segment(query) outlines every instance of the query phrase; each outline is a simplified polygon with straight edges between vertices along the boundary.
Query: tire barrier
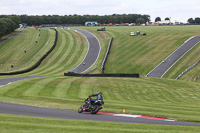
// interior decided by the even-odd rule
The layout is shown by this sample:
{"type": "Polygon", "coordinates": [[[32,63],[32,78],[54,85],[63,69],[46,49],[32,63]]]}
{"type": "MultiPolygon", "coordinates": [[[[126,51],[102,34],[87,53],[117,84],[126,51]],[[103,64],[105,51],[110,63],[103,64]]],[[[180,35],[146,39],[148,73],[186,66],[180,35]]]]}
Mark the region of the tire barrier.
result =
{"type": "Polygon", "coordinates": [[[177,80],[181,77],[187,72],[196,66],[200,63],[200,61],[198,61],[198,62],[194,64],[186,69],[184,70],[186,71],[184,71],[179,75],[178,76],[176,79],[177,80]]]}
{"type": "Polygon", "coordinates": [[[83,77],[131,77],[138,78],[141,76],[138,74],[125,74],[121,73],[115,74],[80,74],[72,72],[67,72],[69,73],[63,73],[63,76],[68,76],[83,77]]]}
{"type": "Polygon", "coordinates": [[[108,49],[102,64],[101,70],[102,74],[104,74],[105,66],[108,56],[110,52],[111,47],[113,39],[113,36],[110,40],[108,47],[108,49]]]}
{"type": "MultiPolygon", "coordinates": [[[[14,75],[26,73],[31,71],[37,68],[48,55],[53,51],[57,44],[58,34],[58,32],[55,28],[54,30],[56,31],[56,35],[55,39],[54,44],[48,52],[34,65],[31,67],[27,69],[19,71],[7,73],[0,73],[0,76],[5,75],[14,75]]],[[[51,29],[53,29],[52,27],[51,29]]]]}

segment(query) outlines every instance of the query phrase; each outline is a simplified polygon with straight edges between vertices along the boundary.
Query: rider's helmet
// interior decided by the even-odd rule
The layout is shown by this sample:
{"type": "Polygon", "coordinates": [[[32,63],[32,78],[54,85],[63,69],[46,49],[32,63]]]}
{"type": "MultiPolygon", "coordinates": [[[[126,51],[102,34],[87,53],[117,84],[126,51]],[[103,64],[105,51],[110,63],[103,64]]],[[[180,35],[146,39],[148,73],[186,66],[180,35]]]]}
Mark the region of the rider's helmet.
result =
{"type": "Polygon", "coordinates": [[[98,95],[102,95],[102,92],[99,92],[98,95]]]}

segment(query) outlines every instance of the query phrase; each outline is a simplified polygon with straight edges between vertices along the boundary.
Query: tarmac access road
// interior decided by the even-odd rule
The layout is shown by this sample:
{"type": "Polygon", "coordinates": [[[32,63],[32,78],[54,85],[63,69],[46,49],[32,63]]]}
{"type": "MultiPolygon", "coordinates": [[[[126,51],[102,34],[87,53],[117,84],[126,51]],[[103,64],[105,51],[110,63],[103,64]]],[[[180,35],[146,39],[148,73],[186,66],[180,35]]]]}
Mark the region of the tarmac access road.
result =
{"type": "Polygon", "coordinates": [[[174,63],[175,65],[177,61],[181,59],[184,55],[196,45],[200,42],[200,36],[197,36],[193,37],[188,40],[182,45],[177,49],[170,55],[165,59],[157,66],[150,72],[145,76],[148,77],[158,77],[162,78],[167,71],[172,67],[173,67],[174,63]]]}
{"type": "Polygon", "coordinates": [[[72,70],[69,72],[80,73],[81,73],[87,70],[94,65],[98,58],[101,50],[101,46],[99,41],[95,35],[87,31],[81,29],[67,28],[65,26],[65,29],[74,30],[75,32],[79,32],[85,36],[88,42],[88,50],[86,55],[83,61],[76,67],[72,70]]]}
{"type": "Polygon", "coordinates": [[[52,118],[63,119],[70,119],[83,120],[100,121],[113,122],[132,123],[152,124],[165,125],[173,125],[192,126],[200,126],[200,123],[183,122],[173,121],[169,121],[157,120],[141,118],[136,118],[117,116],[101,114],[97,114],[83,113],[78,113],[78,111],[73,111],[56,109],[46,108],[31,106],[16,104],[0,102],[0,113],[10,114],[19,115],[31,116],[40,117],[52,118]]]}

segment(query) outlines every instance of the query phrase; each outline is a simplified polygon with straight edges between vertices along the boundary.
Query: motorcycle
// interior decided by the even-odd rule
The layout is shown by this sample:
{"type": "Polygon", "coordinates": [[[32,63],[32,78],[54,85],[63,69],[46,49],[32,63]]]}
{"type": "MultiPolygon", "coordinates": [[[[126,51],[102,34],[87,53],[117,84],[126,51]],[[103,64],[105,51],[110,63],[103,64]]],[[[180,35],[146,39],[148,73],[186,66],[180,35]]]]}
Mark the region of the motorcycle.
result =
{"type": "Polygon", "coordinates": [[[104,108],[103,105],[104,104],[103,100],[98,100],[92,101],[91,97],[90,97],[85,100],[85,104],[81,106],[78,110],[78,113],[87,112],[91,112],[91,114],[95,114],[100,110],[104,108]]]}

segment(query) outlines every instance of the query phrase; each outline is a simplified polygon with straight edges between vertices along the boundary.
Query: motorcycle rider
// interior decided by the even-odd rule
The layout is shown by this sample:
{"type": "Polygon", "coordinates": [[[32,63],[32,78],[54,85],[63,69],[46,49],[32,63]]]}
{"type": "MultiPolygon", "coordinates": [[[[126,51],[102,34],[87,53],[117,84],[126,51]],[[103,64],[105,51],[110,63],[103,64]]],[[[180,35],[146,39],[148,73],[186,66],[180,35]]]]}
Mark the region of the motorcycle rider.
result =
{"type": "MultiPolygon", "coordinates": [[[[102,92],[98,92],[100,93],[94,94],[89,96],[89,98],[96,96],[97,96],[97,99],[91,99],[92,102],[95,102],[99,100],[103,100],[102,92]]],[[[91,101],[90,104],[89,106],[91,106],[91,101]]]]}

